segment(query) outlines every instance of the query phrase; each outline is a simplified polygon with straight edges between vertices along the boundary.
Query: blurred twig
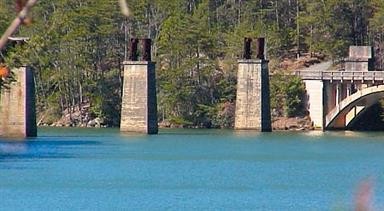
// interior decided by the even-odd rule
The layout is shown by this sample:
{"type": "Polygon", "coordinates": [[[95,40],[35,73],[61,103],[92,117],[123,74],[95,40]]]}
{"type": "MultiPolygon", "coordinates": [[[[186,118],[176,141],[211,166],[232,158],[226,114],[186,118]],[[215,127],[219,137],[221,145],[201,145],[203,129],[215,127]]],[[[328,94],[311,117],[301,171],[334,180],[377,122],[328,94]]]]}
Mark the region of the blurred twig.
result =
{"type": "Polygon", "coordinates": [[[367,179],[360,184],[358,188],[355,200],[355,211],[367,211],[371,210],[373,198],[373,183],[372,179],[367,179]]]}
{"type": "MultiPolygon", "coordinates": [[[[28,1],[25,6],[7,29],[4,33],[0,39],[0,50],[4,47],[8,40],[8,37],[12,36],[12,35],[23,22],[31,8],[35,3],[36,5],[37,0],[28,0],[28,1]]],[[[127,0],[119,0],[120,7],[123,14],[124,15],[128,17],[131,16],[131,12],[126,1],[127,0]]]]}
{"type": "Polygon", "coordinates": [[[36,5],[37,0],[28,0],[28,1],[25,6],[20,12],[16,18],[15,18],[11,24],[4,33],[0,39],[0,50],[4,47],[8,40],[8,37],[12,36],[12,35],[23,22],[31,8],[35,3],[36,5]]]}
{"type": "Polygon", "coordinates": [[[127,17],[131,16],[131,12],[126,1],[127,0],[119,0],[119,2],[122,14],[126,16],[127,17]]]}

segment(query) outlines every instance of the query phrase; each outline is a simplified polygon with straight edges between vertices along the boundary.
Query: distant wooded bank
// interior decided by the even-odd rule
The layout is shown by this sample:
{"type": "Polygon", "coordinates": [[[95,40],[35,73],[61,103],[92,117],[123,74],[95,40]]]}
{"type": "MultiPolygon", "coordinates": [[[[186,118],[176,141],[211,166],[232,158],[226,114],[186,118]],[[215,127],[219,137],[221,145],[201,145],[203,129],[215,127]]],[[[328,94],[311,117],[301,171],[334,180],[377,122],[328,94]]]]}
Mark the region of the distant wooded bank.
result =
{"type": "MultiPolygon", "coordinates": [[[[74,125],[99,124],[95,120],[109,126],[118,126],[120,117],[122,74],[122,63],[127,57],[130,37],[144,37],[153,39],[152,57],[157,63],[157,83],[159,120],[165,125],[171,125],[191,127],[233,127],[236,82],[237,60],[241,54],[244,37],[266,37],[271,72],[275,73],[271,81],[271,98],[272,113],[275,118],[283,117],[305,116],[302,100],[304,87],[300,80],[294,77],[288,79],[279,73],[325,59],[331,59],[336,62],[345,57],[350,45],[373,45],[375,52],[375,69],[383,70],[384,42],[382,32],[384,28],[384,0],[325,0],[321,1],[303,0],[128,0],[133,16],[129,18],[122,16],[117,0],[58,0],[56,1],[41,1],[33,8],[31,25],[21,27],[15,36],[30,37],[27,45],[13,47],[3,51],[0,58],[4,64],[13,67],[22,63],[32,65],[36,70],[37,109],[39,122],[48,125],[69,119],[64,125],[70,124],[74,125]],[[299,54],[301,59],[295,60],[299,54]]],[[[7,0],[0,0],[0,34],[4,31],[15,15],[13,1],[7,0]]]]}

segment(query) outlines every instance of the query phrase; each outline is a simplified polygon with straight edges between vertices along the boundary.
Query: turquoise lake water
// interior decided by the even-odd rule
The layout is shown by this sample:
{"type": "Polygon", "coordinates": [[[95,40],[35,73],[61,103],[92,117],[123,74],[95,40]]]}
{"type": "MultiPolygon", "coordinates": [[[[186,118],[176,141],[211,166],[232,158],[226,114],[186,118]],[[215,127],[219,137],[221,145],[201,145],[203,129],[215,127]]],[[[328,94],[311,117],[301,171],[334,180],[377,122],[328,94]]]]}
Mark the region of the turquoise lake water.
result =
{"type": "Polygon", "coordinates": [[[271,133],[237,132],[230,130],[160,130],[159,135],[121,134],[118,129],[53,129],[39,128],[39,137],[22,142],[0,142],[0,210],[349,210],[353,210],[357,186],[369,178],[374,187],[373,208],[382,211],[384,207],[384,133],[378,132],[363,133],[355,132],[275,132],[271,133]]]}

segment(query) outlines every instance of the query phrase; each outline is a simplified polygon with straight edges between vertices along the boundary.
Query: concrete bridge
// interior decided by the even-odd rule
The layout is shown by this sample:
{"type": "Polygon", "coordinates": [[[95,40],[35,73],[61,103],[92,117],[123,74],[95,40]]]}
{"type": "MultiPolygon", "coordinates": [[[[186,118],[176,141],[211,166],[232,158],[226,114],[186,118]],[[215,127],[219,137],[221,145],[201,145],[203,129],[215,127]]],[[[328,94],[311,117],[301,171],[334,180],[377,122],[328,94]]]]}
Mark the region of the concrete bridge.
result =
{"type": "Polygon", "coordinates": [[[373,68],[373,63],[372,48],[369,46],[351,46],[349,56],[346,60],[345,65],[345,69],[334,71],[328,71],[325,65],[314,67],[294,72],[294,75],[301,77],[305,84],[307,93],[307,108],[310,114],[311,119],[315,127],[325,130],[344,129],[349,129],[358,118],[374,104],[384,97],[384,71],[371,71],[373,68]]]}
{"type": "Polygon", "coordinates": [[[310,113],[311,118],[315,127],[326,130],[339,129],[348,129],[355,120],[368,109],[382,98],[384,97],[384,72],[380,71],[327,71],[315,70],[311,71],[304,70],[300,71],[296,71],[294,74],[302,78],[305,84],[307,93],[307,107],[310,113]]]}

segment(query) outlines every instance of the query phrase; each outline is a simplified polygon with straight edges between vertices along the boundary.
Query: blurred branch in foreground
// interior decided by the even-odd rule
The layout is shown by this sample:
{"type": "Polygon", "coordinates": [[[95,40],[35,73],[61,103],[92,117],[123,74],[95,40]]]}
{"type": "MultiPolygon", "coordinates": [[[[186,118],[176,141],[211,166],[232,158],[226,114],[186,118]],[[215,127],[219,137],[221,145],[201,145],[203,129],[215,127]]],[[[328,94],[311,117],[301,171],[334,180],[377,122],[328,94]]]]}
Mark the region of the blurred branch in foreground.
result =
{"type": "Polygon", "coordinates": [[[119,0],[119,2],[122,14],[126,16],[127,17],[131,16],[131,12],[126,1],[127,0],[119,0]]]}
{"type": "MultiPolygon", "coordinates": [[[[0,39],[0,50],[4,47],[8,40],[8,37],[12,36],[12,35],[17,29],[20,25],[24,23],[24,21],[27,17],[27,15],[34,4],[36,4],[37,0],[28,0],[23,8],[18,14],[18,15],[4,33],[0,39]]],[[[131,12],[126,1],[127,0],[119,0],[120,8],[121,8],[121,12],[127,17],[131,16],[131,12]]],[[[15,6],[20,9],[20,1],[16,1],[17,5],[15,6]]]]}
{"type": "Polygon", "coordinates": [[[35,3],[36,5],[37,0],[28,0],[25,5],[23,9],[19,12],[17,16],[13,21],[11,24],[4,33],[0,39],[0,50],[5,46],[8,40],[8,37],[12,36],[13,32],[14,34],[15,32],[20,25],[24,23],[24,20],[29,12],[31,8],[35,3]]]}
{"type": "Polygon", "coordinates": [[[360,184],[357,191],[355,199],[355,211],[367,211],[372,210],[373,196],[373,183],[372,179],[367,179],[360,184]]]}

